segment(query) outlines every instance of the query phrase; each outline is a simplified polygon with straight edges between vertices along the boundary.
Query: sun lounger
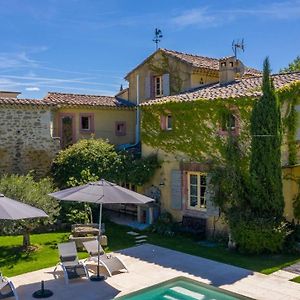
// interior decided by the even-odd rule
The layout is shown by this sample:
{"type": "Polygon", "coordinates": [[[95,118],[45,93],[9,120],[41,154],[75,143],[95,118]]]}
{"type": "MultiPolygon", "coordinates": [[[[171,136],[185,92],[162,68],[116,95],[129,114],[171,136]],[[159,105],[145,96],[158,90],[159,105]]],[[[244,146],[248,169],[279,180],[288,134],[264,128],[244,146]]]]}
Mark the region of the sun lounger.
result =
{"type": "MultiPolygon", "coordinates": [[[[102,247],[100,245],[100,261],[99,259],[100,265],[101,265],[106,269],[109,275],[110,276],[111,276],[115,273],[120,271],[125,270],[129,272],[126,266],[123,261],[119,258],[113,255],[109,254],[105,254],[105,253],[102,247]]],[[[83,244],[90,256],[86,261],[91,261],[97,263],[98,261],[98,240],[94,240],[92,241],[83,242],[83,244]]]]}
{"type": "Polygon", "coordinates": [[[0,274],[0,299],[3,299],[11,297],[15,297],[16,300],[18,300],[19,299],[15,288],[12,282],[8,278],[4,277],[0,274]]]}
{"type": "Polygon", "coordinates": [[[58,244],[58,248],[60,257],[60,263],[56,266],[54,270],[54,273],[56,270],[58,265],[63,269],[65,281],[67,285],[68,284],[70,279],[85,277],[89,278],[88,271],[84,263],[78,261],[77,251],[75,242],[67,242],[69,243],[64,243],[58,244]]]}

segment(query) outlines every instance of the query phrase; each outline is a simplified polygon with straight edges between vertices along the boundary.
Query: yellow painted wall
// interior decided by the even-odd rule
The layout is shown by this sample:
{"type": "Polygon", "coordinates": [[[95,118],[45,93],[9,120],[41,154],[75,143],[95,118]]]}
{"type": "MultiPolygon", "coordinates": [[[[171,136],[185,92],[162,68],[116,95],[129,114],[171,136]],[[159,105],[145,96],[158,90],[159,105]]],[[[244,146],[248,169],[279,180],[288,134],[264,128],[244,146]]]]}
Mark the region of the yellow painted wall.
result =
{"type": "MultiPolygon", "coordinates": [[[[175,94],[180,91],[174,92],[178,86],[176,79],[175,81],[173,76],[179,77],[182,84],[181,91],[188,90],[191,86],[191,76],[192,68],[188,65],[181,62],[179,60],[169,56],[170,82],[170,88],[171,94],[175,94]]],[[[146,62],[133,72],[129,75],[128,79],[129,83],[129,97],[130,101],[136,102],[137,96],[137,74],[139,74],[139,86],[140,102],[143,102],[145,99],[145,79],[149,76],[162,75],[164,74],[157,74],[152,71],[149,66],[148,62],[146,62]]],[[[161,52],[157,52],[151,60],[151,64],[153,64],[156,66],[161,67],[163,60],[161,52]]]]}
{"type": "Polygon", "coordinates": [[[200,81],[201,83],[203,79],[203,84],[216,83],[219,81],[219,77],[217,72],[215,75],[204,74],[206,73],[202,72],[200,73],[195,73],[191,74],[191,88],[198,87],[200,86],[200,81]]]}
{"type": "Polygon", "coordinates": [[[298,195],[299,191],[299,188],[297,182],[300,178],[300,165],[292,167],[287,167],[283,168],[283,191],[285,202],[284,216],[286,217],[288,221],[292,221],[294,219],[293,208],[293,201],[294,197],[298,195]]]}
{"type": "Polygon", "coordinates": [[[76,139],[88,138],[92,137],[90,133],[81,133],[79,125],[79,117],[81,113],[93,113],[94,115],[95,134],[94,134],[96,138],[108,139],[110,143],[114,144],[135,143],[135,110],[107,109],[74,108],[63,108],[58,110],[54,114],[54,125],[53,132],[54,136],[60,136],[60,128],[59,113],[70,113],[75,114],[75,129],[76,139]],[[126,121],[126,136],[115,136],[115,121],[126,121]]]}
{"type": "MultiPolygon", "coordinates": [[[[151,181],[143,187],[145,192],[151,185],[159,187],[161,191],[161,196],[160,200],[161,204],[161,211],[167,211],[171,213],[175,221],[181,221],[183,216],[184,215],[188,215],[202,217],[206,215],[201,212],[193,210],[185,209],[183,204],[183,210],[171,209],[171,191],[172,187],[171,178],[171,174],[172,170],[180,170],[180,160],[186,160],[187,158],[184,154],[180,154],[174,155],[170,153],[167,153],[161,150],[155,149],[142,143],[142,150],[143,156],[147,156],[155,153],[158,157],[158,159],[161,163],[161,168],[158,169],[155,174],[151,181]],[[159,185],[163,182],[164,184],[163,186],[159,185]]],[[[212,217],[207,217],[207,234],[211,235],[215,226],[215,233],[222,233],[227,231],[227,226],[222,218],[212,217]]],[[[184,198],[183,201],[187,201],[184,198]]]]}

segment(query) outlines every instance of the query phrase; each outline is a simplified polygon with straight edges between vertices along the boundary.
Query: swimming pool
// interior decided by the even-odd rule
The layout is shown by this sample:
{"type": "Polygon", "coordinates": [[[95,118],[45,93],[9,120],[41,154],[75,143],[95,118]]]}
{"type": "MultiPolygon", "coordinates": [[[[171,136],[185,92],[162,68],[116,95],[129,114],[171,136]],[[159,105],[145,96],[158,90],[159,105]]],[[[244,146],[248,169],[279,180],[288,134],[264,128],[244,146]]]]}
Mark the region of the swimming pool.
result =
{"type": "Polygon", "coordinates": [[[226,291],[222,289],[218,288],[193,280],[183,277],[177,277],[173,279],[129,294],[116,299],[121,300],[185,300],[226,300],[247,299],[251,299],[246,297],[226,291]]]}

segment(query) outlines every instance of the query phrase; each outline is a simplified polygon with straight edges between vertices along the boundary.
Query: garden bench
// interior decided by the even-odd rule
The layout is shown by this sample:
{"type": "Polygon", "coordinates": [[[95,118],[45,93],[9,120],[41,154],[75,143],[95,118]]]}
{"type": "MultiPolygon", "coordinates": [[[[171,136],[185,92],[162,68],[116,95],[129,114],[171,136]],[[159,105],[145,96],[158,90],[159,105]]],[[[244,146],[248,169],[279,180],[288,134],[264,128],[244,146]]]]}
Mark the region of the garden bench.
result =
{"type": "Polygon", "coordinates": [[[197,237],[201,239],[205,239],[206,235],[206,223],[207,219],[203,218],[188,216],[183,216],[182,219],[183,220],[177,224],[179,225],[178,230],[181,232],[191,233],[192,234],[197,235],[197,237]]]}

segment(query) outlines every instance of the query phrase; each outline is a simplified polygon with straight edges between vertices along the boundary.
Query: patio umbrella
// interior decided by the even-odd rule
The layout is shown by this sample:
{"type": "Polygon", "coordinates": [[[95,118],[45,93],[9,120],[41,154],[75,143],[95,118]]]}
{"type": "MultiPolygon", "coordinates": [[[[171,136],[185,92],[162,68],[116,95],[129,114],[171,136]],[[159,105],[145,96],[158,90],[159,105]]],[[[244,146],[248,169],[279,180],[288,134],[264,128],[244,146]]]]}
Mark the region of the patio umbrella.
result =
{"type": "Polygon", "coordinates": [[[70,188],[49,194],[51,196],[59,200],[80,202],[95,203],[99,204],[99,222],[98,245],[98,254],[97,275],[91,277],[91,280],[96,280],[94,281],[102,280],[102,278],[99,274],[100,246],[99,244],[101,232],[102,212],[102,204],[145,204],[154,201],[154,199],[148,197],[122,187],[116,184],[107,181],[103,179],[101,181],[95,182],[90,183],[80,186],[70,188]]]}
{"type": "Polygon", "coordinates": [[[0,219],[7,220],[16,220],[33,218],[48,217],[48,215],[42,210],[29,205],[9,198],[4,196],[3,194],[0,194],[0,219]]]}

